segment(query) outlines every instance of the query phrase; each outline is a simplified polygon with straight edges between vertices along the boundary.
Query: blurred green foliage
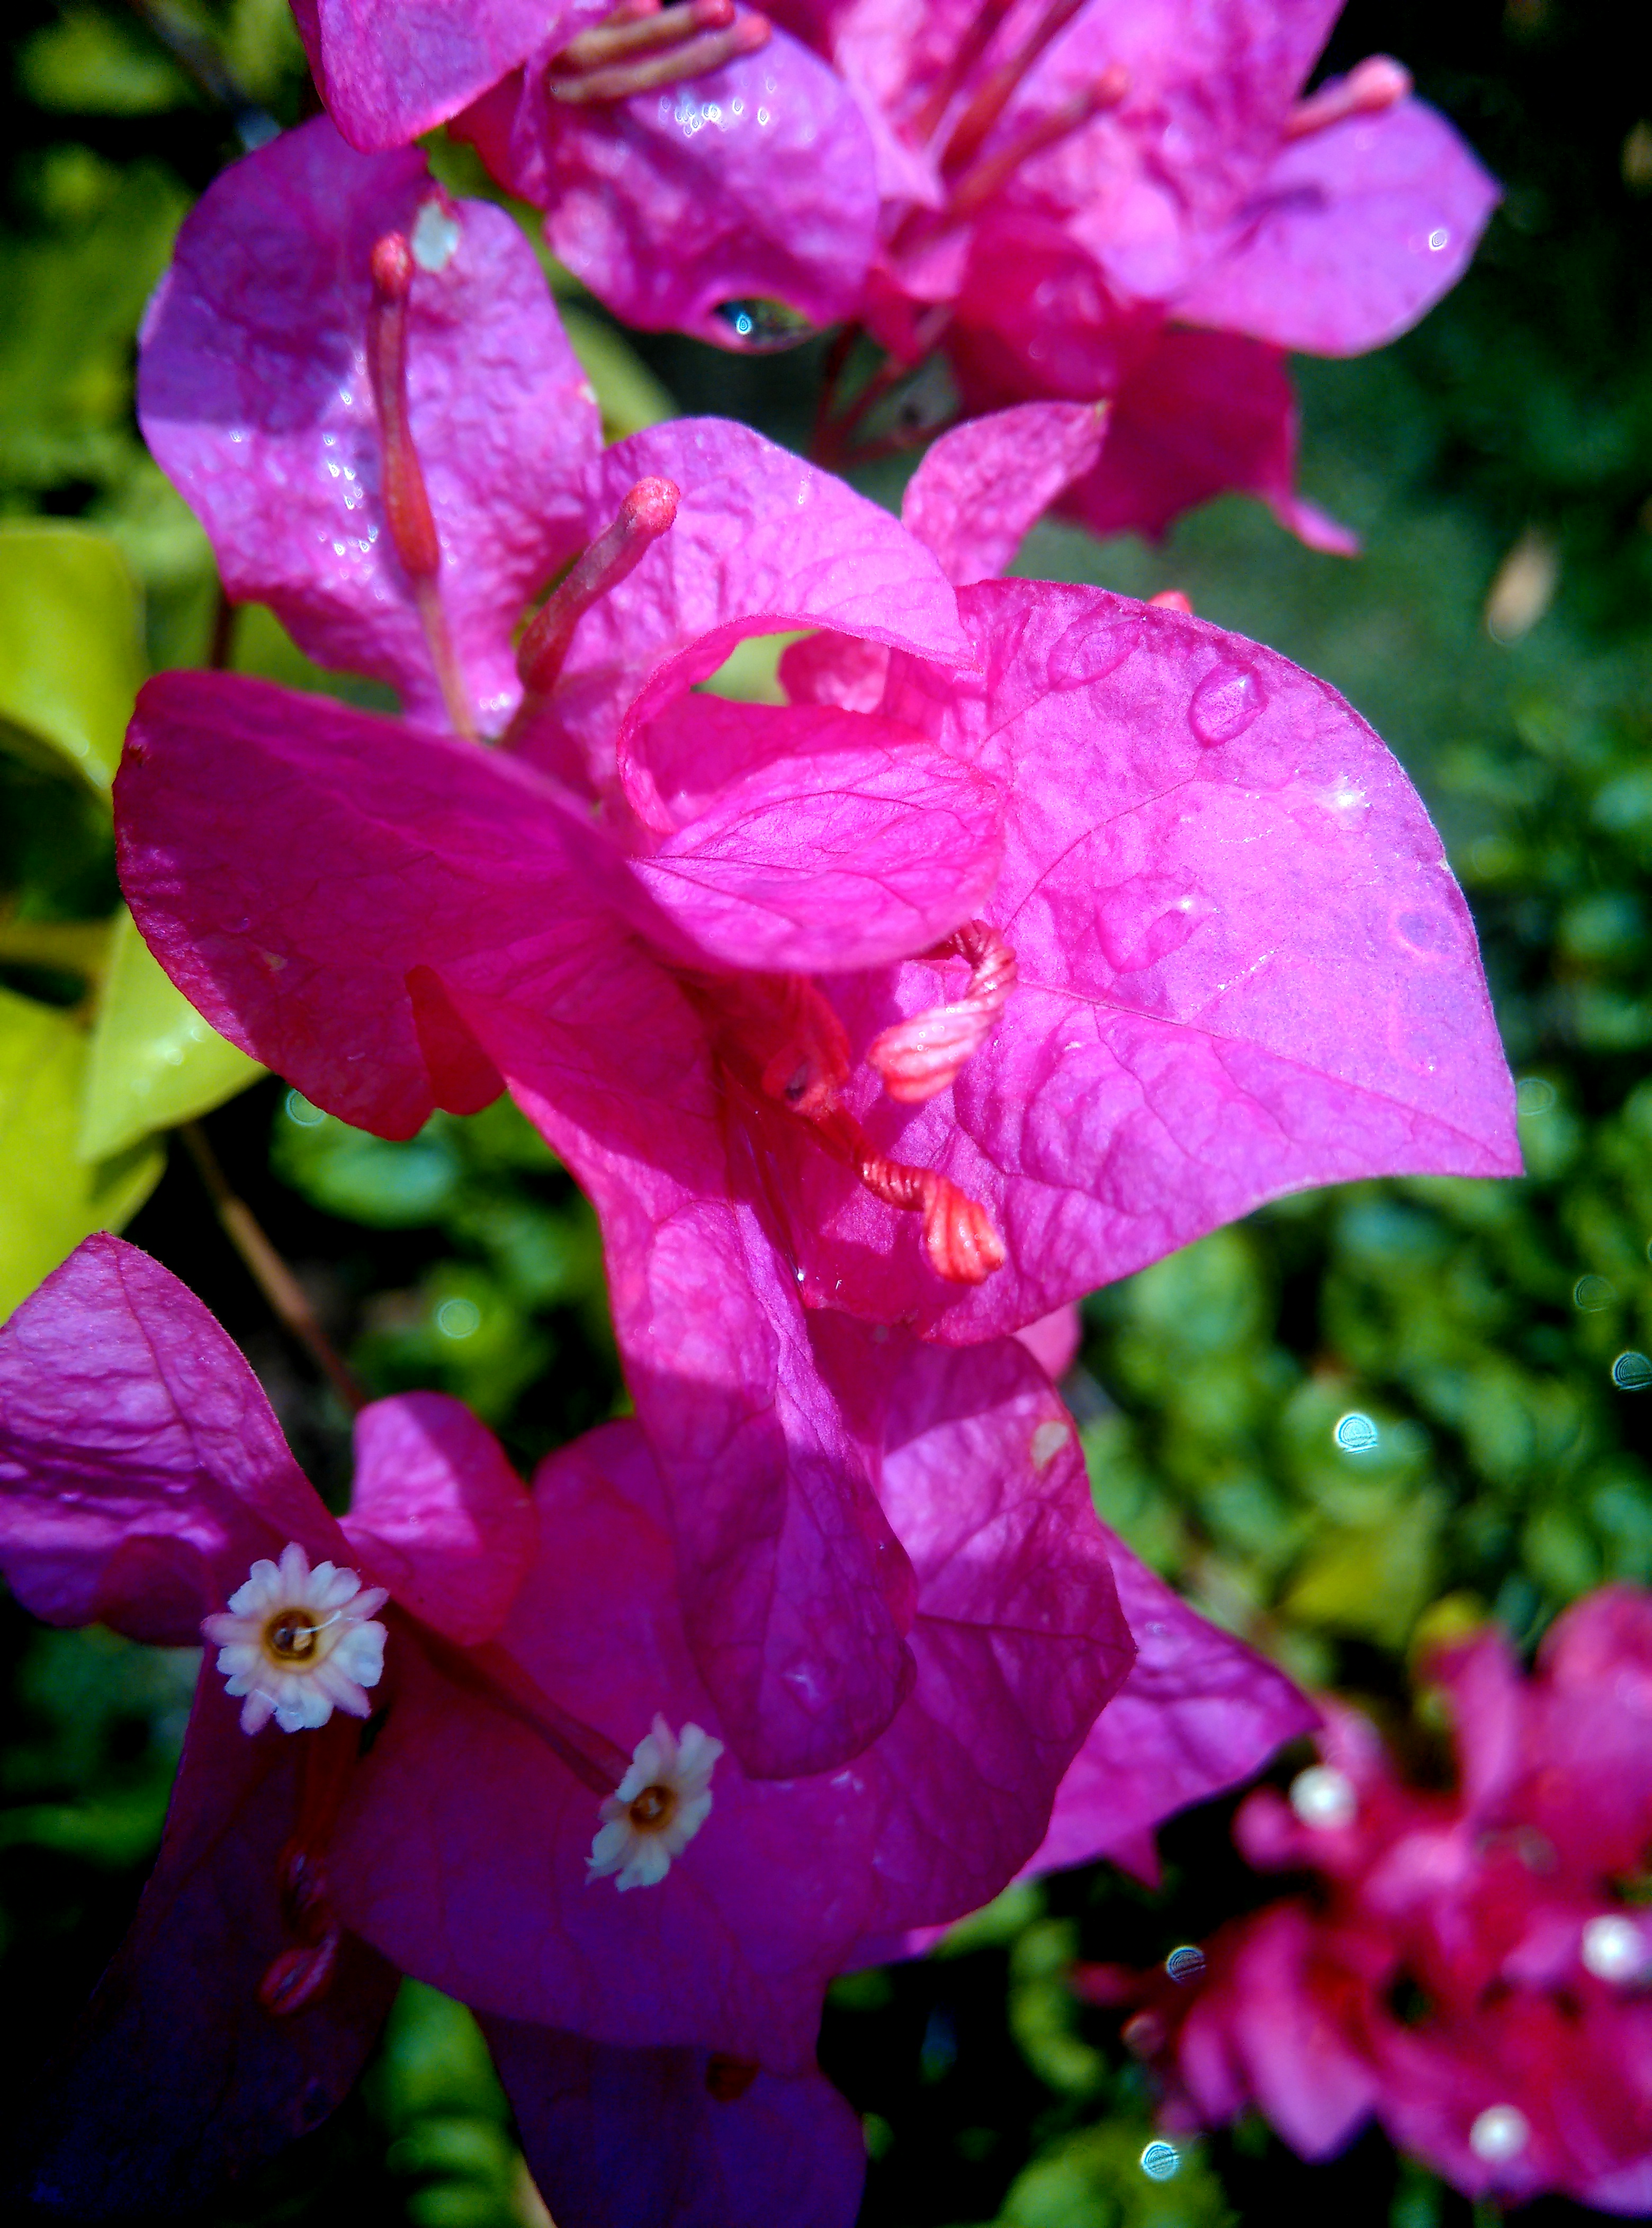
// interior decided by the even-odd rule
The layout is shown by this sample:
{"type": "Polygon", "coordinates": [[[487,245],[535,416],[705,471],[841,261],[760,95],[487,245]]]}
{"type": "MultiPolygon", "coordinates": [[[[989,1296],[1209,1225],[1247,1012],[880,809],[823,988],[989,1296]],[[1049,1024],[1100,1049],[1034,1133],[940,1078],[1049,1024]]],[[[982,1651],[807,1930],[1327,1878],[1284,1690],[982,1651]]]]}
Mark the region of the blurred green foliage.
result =
{"type": "MultiPolygon", "coordinates": [[[[1160,549],[1040,528],[1020,569],[1150,592],[1167,586],[1335,681],[1392,743],[1428,798],[1475,909],[1520,1095],[1528,1178],[1516,1184],[1395,1181],[1286,1201],[1090,1300],[1075,1399],[1100,1508],[1159,1568],[1298,1671],[1394,1708],[1418,1639],[1494,1610],[1523,1641],[1602,1577],[1652,1578],[1652,326],[1649,127],[1602,0],[1471,0],[1457,10],[1353,0],[1329,59],[1400,54],[1508,184],[1472,276],[1413,336],[1369,360],[1303,365],[1305,489],[1366,536],[1365,558],[1347,567],[1300,550],[1252,505],[1224,502],[1183,522],[1160,549]]],[[[178,1076],[213,1060],[118,912],[104,790],[142,663],[204,660],[221,617],[205,537],[144,454],[131,415],[135,329],[184,211],[227,159],[303,109],[305,77],[284,0],[20,0],[0,193],[0,1158],[22,1290],[86,1226],[144,1207],[131,1227],[221,1316],[258,1367],[299,1454],[336,1503],[349,1489],[345,1420],[278,1330],[214,1224],[195,1175],[155,1138],[192,1106],[178,1076]]],[[[1233,1856],[1221,1804],[1171,1827],[1158,1891],[1100,1870],[1011,1892],[920,1962],[840,1982],[823,2030],[823,2062],[863,2116],[871,2163],[868,2228],[1201,2228],[1303,2208],[1386,2228],[1443,2228],[1469,2209],[1369,2137],[1333,2166],[1304,2169],[1254,2122],[1148,2173],[1152,2100],[1106,2015],[1078,2007],[1062,1980],[1073,1954],[1149,1963],[1268,1892],[1233,1856]]],[[[524,1466],[622,1405],[592,1214],[528,1128],[506,1107],[390,1145],[348,1129],[271,1080],[211,1116],[218,1153],[373,1392],[433,1384],[473,1402],[524,1466]]],[[[43,1634],[8,1607],[0,1628],[12,1702],[0,1765],[0,1891],[5,1981],[53,2041],[126,1923],[159,1825],[192,1667],[97,1633],[43,1634]]],[[[409,1987],[353,2103],[221,2213],[223,2223],[401,2218],[433,2227],[542,2220],[474,2023],[429,1990],[409,1987]]],[[[740,360],[665,336],[625,336],[585,301],[571,316],[611,436],[680,405],[748,417],[780,439],[806,438],[821,351],[740,360]]],[[[382,704],[383,693],[317,672],[265,611],[245,611],[218,643],[236,668],[382,704]]],[[[769,694],[773,671],[754,656],[721,677],[730,693],[769,694]]]]}

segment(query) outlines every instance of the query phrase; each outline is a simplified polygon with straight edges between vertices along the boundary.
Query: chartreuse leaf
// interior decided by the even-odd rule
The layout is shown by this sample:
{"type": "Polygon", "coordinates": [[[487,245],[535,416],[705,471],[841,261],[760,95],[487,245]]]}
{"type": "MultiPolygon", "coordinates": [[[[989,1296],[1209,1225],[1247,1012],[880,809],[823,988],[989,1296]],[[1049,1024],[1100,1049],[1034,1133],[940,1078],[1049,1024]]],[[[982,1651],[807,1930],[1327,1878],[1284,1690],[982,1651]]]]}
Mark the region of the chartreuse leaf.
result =
{"type": "Polygon", "coordinates": [[[157,1143],[145,1143],[94,1163],[82,1162],[75,1149],[87,1053],[86,1035],[71,1014],[0,989],[0,1318],[8,1314],[86,1236],[97,1230],[121,1227],[148,1196],[162,1172],[164,1155],[157,1143]]]}
{"type": "Polygon", "coordinates": [[[124,906],[116,916],[88,1053],[79,1133],[80,1157],[93,1162],[125,1150],[147,1134],[182,1123],[216,1107],[261,1076],[263,1069],[213,1030],[170,982],[143,942],[129,912],[124,906]]]}
{"type": "Polygon", "coordinates": [[[600,413],[605,439],[611,443],[676,415],[674,400],[615,328],[580,304],[559,302],[559,311],[570,343],[595,394],[600,413]]]}
{"type": "Polygon", "coordinates": [[[387,2163],[395,2179],[407,2185],[407,2216],[420,2228],[525,2228],[548,2219],[509,2131],[508,2110],[482,2035],[468,2010],[418,1982],[405,1982],[392,2012],[373,2083],[379,2115],[391,2139],[387,2163]]]}
{"type": "Polygon", "coordinates": [[[137,689],[143,677],[140,605],[137,587],[114,541],[100,533],[74,524],[32,521],[0,522],[0,717],[61,754],[93,787],[106,795],[112,781],[137,689]]]}

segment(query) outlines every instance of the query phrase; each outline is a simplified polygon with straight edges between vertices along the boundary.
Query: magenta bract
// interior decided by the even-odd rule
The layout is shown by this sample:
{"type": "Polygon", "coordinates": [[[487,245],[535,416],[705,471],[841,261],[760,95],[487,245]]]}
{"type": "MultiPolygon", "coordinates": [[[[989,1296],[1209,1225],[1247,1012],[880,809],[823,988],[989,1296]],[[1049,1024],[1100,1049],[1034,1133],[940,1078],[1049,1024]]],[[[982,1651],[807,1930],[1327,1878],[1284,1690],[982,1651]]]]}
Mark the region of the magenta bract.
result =
{"type": "Polygon", "coordinates": [[[1338,10],[1325,4],[1281,14],[1244,0],[1146,7],[1093,0],[1074,10],[1038,4],[908,10],[888,0],[781,3],[778,17],[829,55],[876,120],[883,197],[881,244],[862,312],[879,339],[907,363],[944,347],[976,412],[1038,397],[1116,400],[1118,416],[1103,461],[1064,504],[1093,530],[1160,532],[1179,511],[1229,487],[1257,494],[1313,546],[1348,551],[1352,537],[1294,496],[1295,424],[1281,350],[1351,355],[1386,343],[1407,329],[1463,274],[1497,193],[1444,119],[1410,95],[1404,69],[1381,58],[1298,97],[1338,10]]]}
{"type": "Polygon", "coordinates": [[[554,253],[616,314],[634,327],[681,330],[726,348],[754,349],[795,342],[804,331],[854,314],[877,244],[878,199],[872,140],[859,107],[836,73],[784,32],[775,32],[759,50],[663,90],[586,106],[558,100],[542,67],[533,64],[498,86],[457,125],[509,189],[545,211],[545,234],[554,253]]]}

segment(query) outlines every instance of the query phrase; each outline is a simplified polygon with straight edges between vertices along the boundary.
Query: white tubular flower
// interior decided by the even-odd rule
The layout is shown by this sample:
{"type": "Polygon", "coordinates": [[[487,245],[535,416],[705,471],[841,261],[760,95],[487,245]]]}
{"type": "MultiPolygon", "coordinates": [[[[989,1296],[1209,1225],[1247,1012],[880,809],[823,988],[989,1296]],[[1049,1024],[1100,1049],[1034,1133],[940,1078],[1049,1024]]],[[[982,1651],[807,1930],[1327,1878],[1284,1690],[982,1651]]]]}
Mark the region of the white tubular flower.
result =
{"type": "Polygon", "coordinates": [[[614,1795],[603,1800],[600,1815],[604,1821],[594,1839],[588,1863],[589,1880],[616,1874],[618,1890],[658,1884],[703,1823],[712,1807],[711,1777],[724,1745],[692,1722],[676,1738],[663,1716],[656,1713],[651,1732],[637,1745],[630,1767],[614,1795]]]}
{"type": "Polygon", "coordinates": [[[365,1719],[372,1706],[366,1690],[378,1683],[382,1673],[386,1629],[373,1616],[389,1597],[383,1588],[364,1587],[357,1572],[323,1560],[311,1570],[304,1549],[294,1541],[285,1547],[279,1564],[260,1559],[230,1599],[228,1609],[202,1620],[202,1636],[220,1647],[217,1665],[231,1697],[245,1697],[240,1724],[247,1733],[257,1733],[272,1718],[286,1732],[322,1726],[336,1708],[365,1719]]]}

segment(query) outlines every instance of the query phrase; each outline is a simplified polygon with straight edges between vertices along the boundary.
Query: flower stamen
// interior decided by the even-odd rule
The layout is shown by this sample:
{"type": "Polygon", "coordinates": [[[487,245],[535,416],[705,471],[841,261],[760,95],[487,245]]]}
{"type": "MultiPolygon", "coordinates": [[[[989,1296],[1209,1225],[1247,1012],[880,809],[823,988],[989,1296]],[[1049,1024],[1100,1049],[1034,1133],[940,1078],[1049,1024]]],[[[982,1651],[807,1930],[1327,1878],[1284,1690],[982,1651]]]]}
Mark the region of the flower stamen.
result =
{"type": "Polygon", "coordinates": [[[960,999],[936,1007],[882,1031],[868,1049],[867,1059],[881,1078],[890,1097],[903,1104],[922,1104],[948,1086],[987,1038],[1001,1015],[1018,978],[1015,951],[984,922],[974,919],[924,956],[931,958],[955,955],[967,960],[972,972],[960,999]]]}
{"type": "Polygon", "coordinates": [[[771,24],[761,13],[737,9],[733,0],[681,0],[681,4],[644,10],[624,6],[598,25],[575,36],[553,60],[547,75],[547,91],[554,100],[573,105],[617,100],[708,73],[765,45],[771,35],[771,24]]]}
{"type": "Polygon", "coordinates": [[[638,481],[624,498],[617,515],[578,558],[524,631],[517,650],[516,664],[526,695],[513,727],[523,720],[531,703],[547,695],[560,672],[579,621],[585,612],[629,575],[650,547],[674,524],[681,494],[674,483],[660,477],[638,481]]]}
{"type": "Polygon", "coordinates": [[[413,586],[413,599],[448,717],[457,733],[476,740],[477,723],[453,649],[439,592],[440,544],[411,426],[407,383],[407,311],[416,259],[407,235],[394,232],[380,238],[372,252],[373,308],[368,324],[368,364],[381,439],[383,498],[393,544],[413,586]]]}
{"type": "Polygon", "coordinates": [[[1016,50],[988,75],[956,123],[939,155],[939,165],[944,174],[955,175],[970,164],[1028,72],[1080,9],[1085,0],[1050,0],[1050,4],[1016,50]]]}
{"type": "Polygon", "coordinates": [[[1289,141],[1306,137],[1355,115],[1380,113],[1410,95],[1413,79],[1402,63],[1385,54],[1367,57],[1344,77],[1329,80],[1313,93],[1295,105],[1285,121],[1283,136],[1289,141]]]}

